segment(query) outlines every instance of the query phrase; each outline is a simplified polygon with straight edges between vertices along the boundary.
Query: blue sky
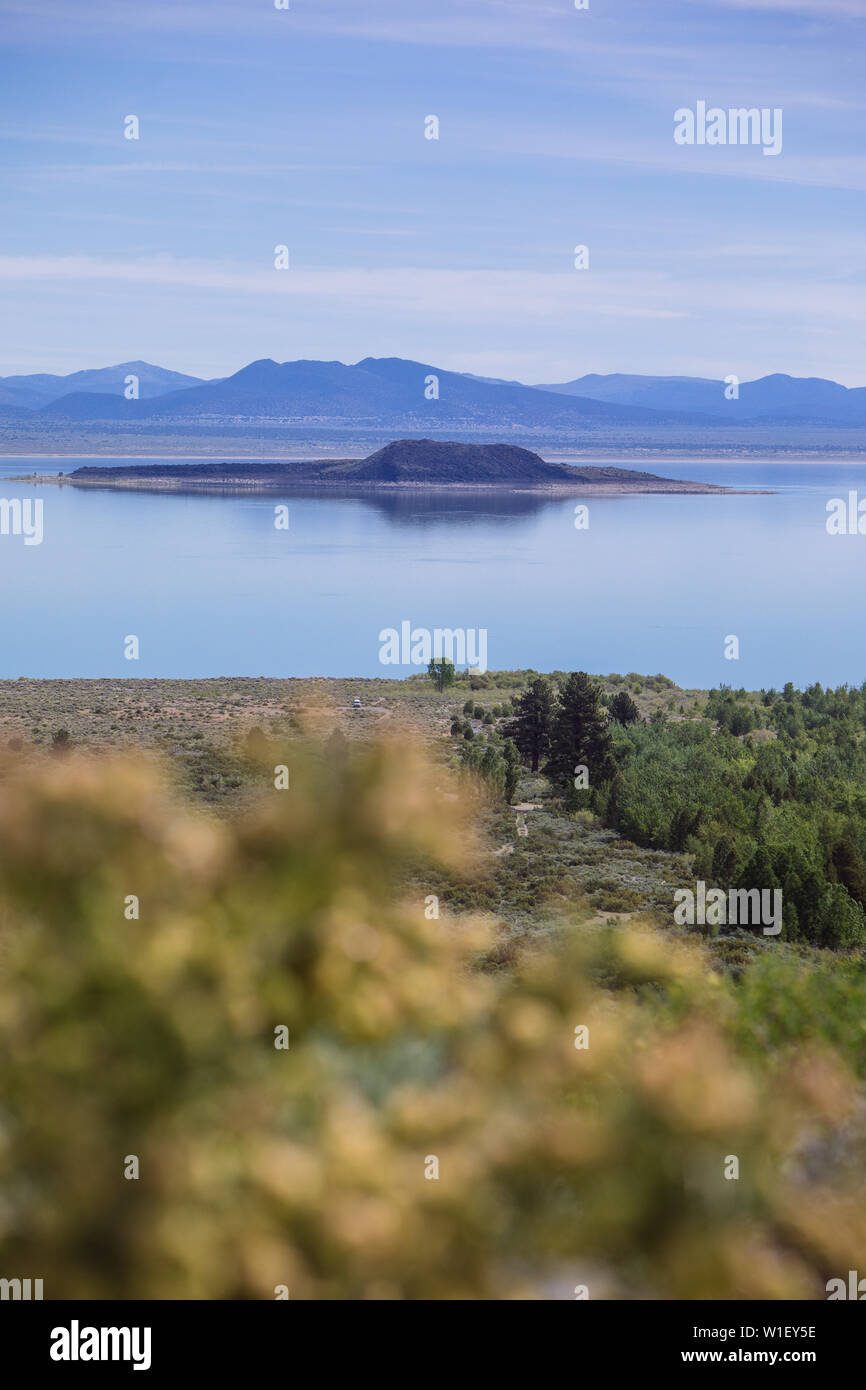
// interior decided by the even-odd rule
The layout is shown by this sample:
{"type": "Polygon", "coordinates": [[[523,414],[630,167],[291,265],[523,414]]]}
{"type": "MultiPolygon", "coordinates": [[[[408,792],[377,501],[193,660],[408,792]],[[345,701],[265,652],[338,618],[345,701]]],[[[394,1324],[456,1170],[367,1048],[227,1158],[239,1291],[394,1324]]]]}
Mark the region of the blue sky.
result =
{"type": "Polygon", "coordinates": [[[255,0],[0,0],[3,217],[0,224],[1,372],[70,371],[138,358],[202,376],[225,375],[257,357],[357,360],[366,355],[411,357],[447,368],[535,381],[565,380],[592,371],[753,377],[777,370],[865,385],[866,0],[593,0],[585,13],[566,0],[297,0],[287,12],[255,0]],[[674,111],[697,103],[783,109],[784,145],[777,159],[753,147],[681,147],[673,141],[674,111]],[[590,270],[573,269],[576,244],[590,246],[590,270]],[[274,270],[274,246],[290,247],[291,269],[274,270]],[[124,117],[140,119],[140,140],[124,139],[124,117]],[[440,118],[440,140],[423,138],[428,114],[440,118]]]}

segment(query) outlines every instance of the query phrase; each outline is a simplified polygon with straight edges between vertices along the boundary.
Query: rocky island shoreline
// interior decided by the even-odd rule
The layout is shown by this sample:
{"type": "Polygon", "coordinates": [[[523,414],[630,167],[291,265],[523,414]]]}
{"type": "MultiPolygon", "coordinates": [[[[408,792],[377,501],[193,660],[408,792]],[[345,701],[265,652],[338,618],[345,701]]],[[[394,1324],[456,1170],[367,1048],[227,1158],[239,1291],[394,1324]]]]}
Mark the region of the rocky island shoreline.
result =
{"type": "Polygon", "coordinates": [[[414,439],[394,442],[363,459],[249,462],[168,462],[114,466],[85,465],[69,473],[25,476],[21,481],[73,486],[155,491],[268,492],[299,486],[333,489],[420,488],[538,490],[603,495],[622,493],[729,494],[756,490],[665,478],[648,472],[611,466],[573,465],[549,462],[529,450],[505,444],[481,445],[414,439]]]}

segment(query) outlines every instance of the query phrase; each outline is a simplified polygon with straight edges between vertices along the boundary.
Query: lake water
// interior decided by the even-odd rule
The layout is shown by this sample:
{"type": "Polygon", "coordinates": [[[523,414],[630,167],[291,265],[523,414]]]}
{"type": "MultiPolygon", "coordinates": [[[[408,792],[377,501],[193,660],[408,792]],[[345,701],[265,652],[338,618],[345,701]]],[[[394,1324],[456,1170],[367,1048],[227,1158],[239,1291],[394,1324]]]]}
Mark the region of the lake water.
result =
{"type": "Polygon", "coordinates": [[[866,536],[828,536],[826,503],[853,490],[866,499],[866,464],[769,462],[638,464],[665,476],[777,490],[773,496],[588,496],[589,530],[574,529],[574,499],[503,495],[428,493],[352,496],[211,496],[82,490],[11,483],[13,474],[112,461],[6,459],[0,460],[0,498],[42,498],[45,539],[28,547],[21,536],[0,534],[0,677],[406,676],[418,667],[380,664],[380,631],[410,622],[414,628],[486,629],[488,667],[663,673],[685,686],[861,683],[866,674],[866,536]],[[291,509],[289,530],[275,529],[273,508],[283,501],[291,509]],[[124,641],[130,634],[139,637],[139,660],[124,659],[124,641]],[[725,638],[739,637],[740,660],[725,660],[725,638]]]}

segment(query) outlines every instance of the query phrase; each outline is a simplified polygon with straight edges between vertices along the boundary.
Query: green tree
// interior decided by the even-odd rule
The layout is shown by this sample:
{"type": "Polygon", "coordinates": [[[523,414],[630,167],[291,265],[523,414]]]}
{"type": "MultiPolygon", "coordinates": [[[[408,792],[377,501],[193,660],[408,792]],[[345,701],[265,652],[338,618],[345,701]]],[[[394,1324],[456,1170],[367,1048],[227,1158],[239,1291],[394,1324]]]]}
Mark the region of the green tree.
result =
{"type": "Polygon", "coordinates": [[[584,766],[588,769],[590,786],[595,788],[612,777],[616,767],[606,714],[600,702],[601,688],[583,671],[568,676],[562,687],[551,730],[550,753],[544,772],[558,788],[570,791],[573,787],[576,767],[584,766]]]}
{"type": "Polygon", "coordinates": [[[831,854],[831,862],[838,882],[842,884],[852,898],[866,908],[866,873],[859,857],[850,840],[846,838],[839,841],[834,845],[831,854]]]}
{"type": "Polygon", "coordinates": [[[750,889],[757,888],[763,890],[775,889],[779,887],[779,883],[774,871],[771,858],[765,846],[759,845],[741,877],[743,881],[742,886],[750,889]]]}
{"type": "Polygon", "coordinates": [[[714,881],[727,888],[733,883],[738,857],[736,842],[730,835],[724,834],[716,843],[713,855],[712,868],[712,876],[714,881]]]}
{"type": "Polygon", "coordinates": [[[623,725],[635,722],[639,719],[639,709],[627,691],[619,691],[613,699],[610,705],[610,715],[611,719],[623,725]]]}
{"type": "Polygon", "coordinates": [[[726,726],[734,736],[742,736],[750,732],[754,727],[754,719],[747,706],[738,704],[733,706],[726,726]]]}
{"type": "Polygon", "coordinates": [[[549,752],[553,712],[553,692],[549,682],[546,678],[540,676],[533,679],[527,688],[515,701],[515,718],[505,730],[506,736],[513,740],[523,760],[529,764],[533,773],[538,771],[541,761],[549,752]]]}
{"type": "Polygon", "coordinates": [[[500,796],[504,796],[505,778],[505,765],[498,751],[489,744],[484,752],[480,766],[481,774],[493,790],[500,796]]]}
{"type": "Polygon", "coordinates": [[[822,903],[820,940],[821,944],[831,949],[846,949],[862,944],[864,937],[864,917],[863,910],[840,883],[831,883],[826,890],[822,903]]]}
{"type": "Polygon", "coordinates": [[[503,749],[503,758],[505,767],[504,795],[507,803],[511,804],[515,797],[518,784],[520,768],[520,755],[517,747],[513,740],[506,739],[503,749]]]}
{"type": "Polygon", "coordinates": [[[426,670],[429,678],[440,692],[454,684],[456,679],[456,671],[453,663],[444,658],[437,661],[432,658],[426,670]]]}

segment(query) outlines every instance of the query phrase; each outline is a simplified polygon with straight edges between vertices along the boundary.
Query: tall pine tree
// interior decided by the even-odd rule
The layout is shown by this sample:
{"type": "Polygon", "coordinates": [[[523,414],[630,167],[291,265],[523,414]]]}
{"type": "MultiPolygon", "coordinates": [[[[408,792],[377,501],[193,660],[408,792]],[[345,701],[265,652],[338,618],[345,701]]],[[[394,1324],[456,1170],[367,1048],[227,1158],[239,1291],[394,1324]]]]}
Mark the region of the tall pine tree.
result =
{"type": "Polygon", "coordinates": [[[550,746],[550,737],[553,714],[553,693],[549,681],[540,676],[533,679],[527,688],[515,702],[515,717],[505,730],[505,735],[513,740],[524,762],[530,765],[532,772],[537,772],[542,759],[547,756],[550,746]]]}
{"type": "Polygon", "coordinates": [[[576,769],[584,765],[588,770],[590,788],[595,788],[612,777],[616,768],[606,712],[600,701],[601,689],[584,671],[570,674],[562,685],[552,727],[550,753],[544,772],[553,783],[565,792],[573,789],[576,769]]]}
{"type": "Polygon", "coordinates": [[[638,721],[640,717],[638,708],[627,691],[619,691],[610,704],[610,718],[624,725],[638,721]]]}

